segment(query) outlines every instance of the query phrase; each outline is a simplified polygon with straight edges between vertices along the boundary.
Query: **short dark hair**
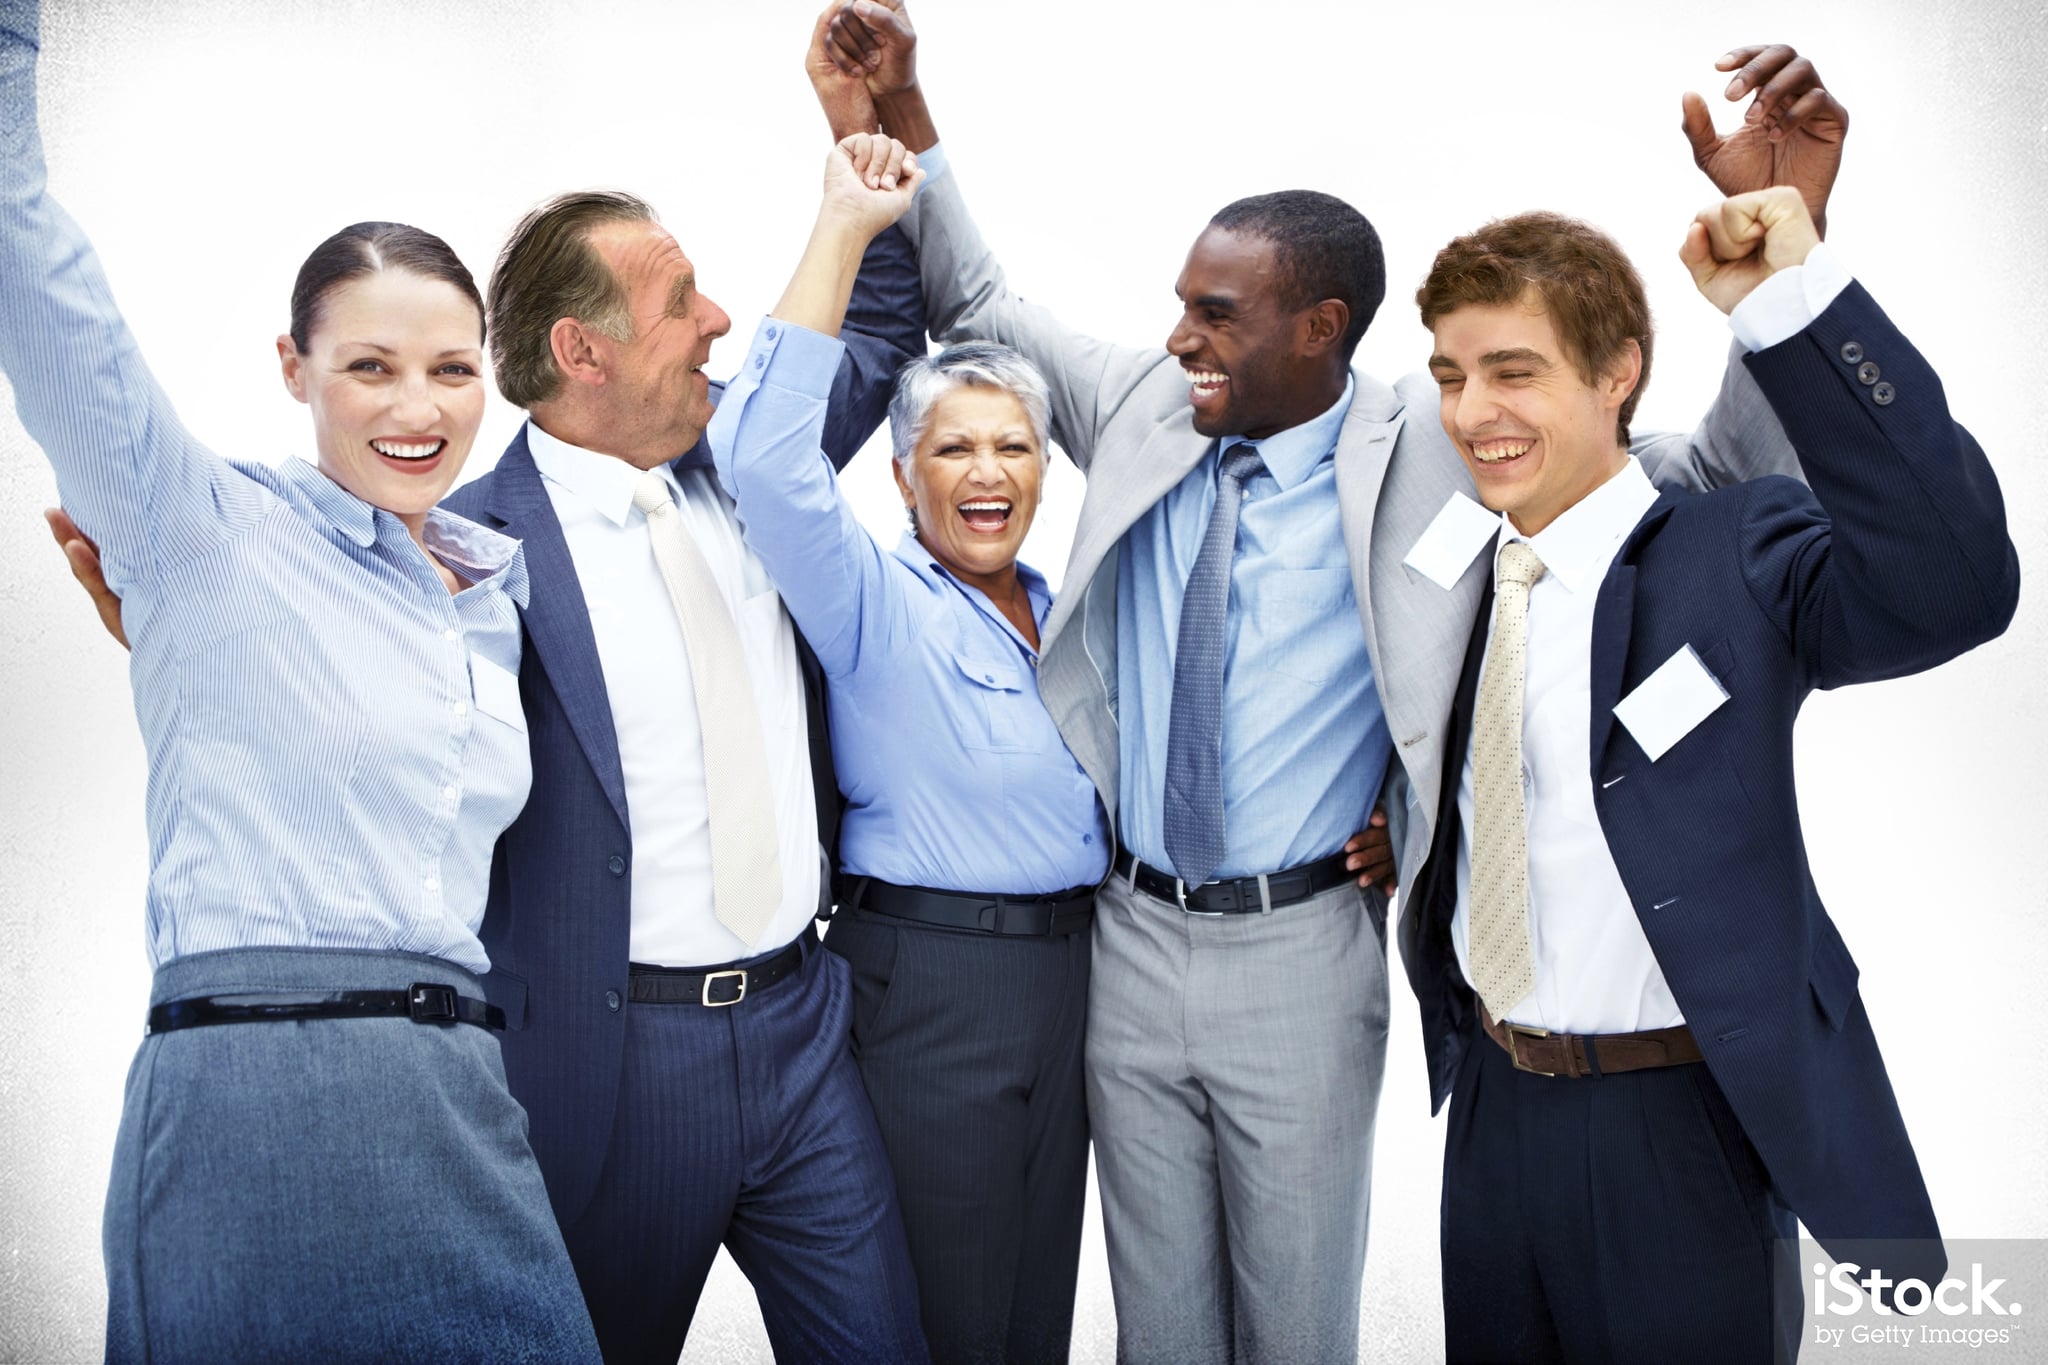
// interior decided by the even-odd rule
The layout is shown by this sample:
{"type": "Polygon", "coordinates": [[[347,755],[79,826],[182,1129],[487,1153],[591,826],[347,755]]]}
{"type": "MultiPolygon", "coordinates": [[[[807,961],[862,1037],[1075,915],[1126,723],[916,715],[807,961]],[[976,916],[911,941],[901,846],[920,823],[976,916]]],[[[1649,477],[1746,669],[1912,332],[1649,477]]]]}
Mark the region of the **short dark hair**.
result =
{"type": "Polygon", "coordinates": [[[1352,206],[1329,194],[1307,190],[1287,190],[1236,200],[1210,219],[1210,227],[1271,241],[1283,273],[1281,303],[1296,312],[1328,298],[1340,300],[1349,310],[1349,323],[1342,342],[1342,357],[1347,364],[1385,295],[1385,266],[1380,238],[1368,220],[1352,206]]]}
{"type": "Polygon", "coordinates": [[[557,196],[525,215],[512,232],[498,258],[489,287],[493,371],[499,391],[513,404],[525,409],[555,397],[563,380],[553,354],[551,335],[556,321],[570,317],[619,342],[632,340],[633,326],[625,294],[609,266],[588,242],[592,229],[612,222],[657,221],[649,203],[620,191],[579,191],[557,196]]]}
{"type": "Polygon", "coordinates": [[[1539,294],[1556,335],[1585,382],[1590,386],[1621,357],[1631,339],[1637,343],[1641,363],[1638,381],[1617,414],[1617,440],[1628,443],[1630,421],[1650,377],[1654,330],[1643,282],[1627,255],[1613,239],[1585,222],[1552,212],[1531,212],[1493,221],[1448,243],[1437,255],[1415,298],[1425,328],[1433,329],[1437,320],[1465,305],[1500,306],[1517,302],[1531,288],[1539,294]]]}
{"type": "Polygon", "coordinates": [[[320,322],[326,297],[342,284],[384,269],[401,269],[420,276],[450,283],[471,300],[478,310],[480,341],[485,333],[484,304],[471,273],[443,239],[410,225],[374,221],[351,224],[320,243],[301,265],[291,294],[289,332],[294,345],[303,355],[309,348],[310,335],[320,322]]]}

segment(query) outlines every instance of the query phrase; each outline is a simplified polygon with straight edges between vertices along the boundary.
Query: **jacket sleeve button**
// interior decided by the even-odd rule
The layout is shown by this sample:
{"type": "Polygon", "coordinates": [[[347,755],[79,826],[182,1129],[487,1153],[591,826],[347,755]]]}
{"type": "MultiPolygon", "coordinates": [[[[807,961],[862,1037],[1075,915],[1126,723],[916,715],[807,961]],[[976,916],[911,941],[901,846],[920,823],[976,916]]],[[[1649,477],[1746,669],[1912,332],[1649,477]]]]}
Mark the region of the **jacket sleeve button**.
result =
{"type": "Polygon", "coordinates": [[[1872,389],[1872,400],[1879,405],[1887,405],[1891,403],[1895,396],[1894,386],[1888,382],[1879,382],[1872,389]]]}
{"type": "Polygon", "coordinates": [[[1864,354],[1864,349],[1860,343],[1852,340],[1844,343],[1839,350],[1840,357],[1846,364],[1855,365],[1862,361],[1864,354]]]}

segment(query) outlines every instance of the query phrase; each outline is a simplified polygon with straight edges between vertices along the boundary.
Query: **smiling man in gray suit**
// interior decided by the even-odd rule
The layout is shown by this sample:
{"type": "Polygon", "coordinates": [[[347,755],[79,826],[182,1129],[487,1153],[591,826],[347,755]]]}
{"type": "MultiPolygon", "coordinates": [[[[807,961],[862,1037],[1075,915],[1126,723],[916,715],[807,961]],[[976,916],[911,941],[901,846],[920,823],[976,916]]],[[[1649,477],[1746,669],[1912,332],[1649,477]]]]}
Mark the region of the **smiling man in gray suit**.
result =
{"type": "MultiPolygon", "coordinates": [[[[1088,1087],[1122,1358],[1140,1361],[1340,1361],[1356,1356],[1373,1131],[1388,1018],[1384,889],[1353,884],[1344,843],[1380,799],[1403,867],[1420,864],[1439,813],[1440,742],[1485,574],[1478,546],[1435,582],[1402,561],[1471,483],[1434,419],[1437,389],[1426,374],[1390,388],[1349,365],[1385,288],[1378,238],[1362,215],[1332,196],[1297,190],[1232,203],[1199,236],[1175,284],[1183,312],[1162,350],[1114,346],[1080,335],[1011,293],[967,212],[914,78],[914,38],[899,1],[856,0],[833,16],[814,58],[866,73],[884,128],[917,151],[931,178],[903,227],[919,249],[930,330],[939,340],[999,339],[1035,360],[1050,382],[1053,435],[1089,478],[1063,592],[1047,625],[1039,688],[1064,738],[1095,783],[1120,841],[1115,870],[1098,901],[1087,1049],[1088,1087]]],[[[1761,109],[1733,140],[1715,139],[1703,105],[1686,106],[1697,157],[1726,194],[1800,170],[1818,210],[1833,179],[1843,120],[1808,64],[1779,49],[1731,54],[1722,69],[1747,63],[1728,95],[1764,88],[1761,109]]],[[[1660,481],[1706,487],[1792,464],[1783,433],[1738,365],[1698,435],[1640,441],[1635,451],[1660,481]]]]}

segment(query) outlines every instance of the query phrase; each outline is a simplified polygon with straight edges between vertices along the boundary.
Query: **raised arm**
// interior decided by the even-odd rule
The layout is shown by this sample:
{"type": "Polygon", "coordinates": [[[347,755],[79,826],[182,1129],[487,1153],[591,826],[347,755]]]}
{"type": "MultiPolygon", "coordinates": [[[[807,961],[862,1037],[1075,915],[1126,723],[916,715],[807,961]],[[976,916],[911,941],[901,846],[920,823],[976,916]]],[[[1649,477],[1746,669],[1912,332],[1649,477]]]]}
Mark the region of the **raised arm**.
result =
{"type": "MultiPolygon", "coordinates": [[[[1100,426],[1136,384],[1162,360],[1161,350],[1113,346],[1067,327],[1048,311],[1011,293],[1002,269],[982,239],[960,193],[956,172],[940,167],[901,224],[917,253],[929,331],[938,341],[993,340],[1015,347],[1035,363],[1049,383],[1052,435],[1083,470],[1089,464],[1100,426]]],[[[916,73],[916,35],[901,1],[834,0],[819,21],[808,66],[828,115],[843,95],[821,75],[826,68],[863,76],[882,127],[915,152],[927,152],[937,144],[937,132],[916,73]]]]}
{"type": "MultiPolygon", "coordinates": [[[[1682,97],[1682,128],[1696,164],[1725,199],[1784,185],[1798,192],[1820,236],[1824,237],[1827,205],[1840,168],[1849,120],[1848,110],[1826,88],[1814,63],[1786,44],[1753,44],[1736,48],[1716,60],[1715,69],[1732,74],[1722,96],[1728,102],[1750,99],[1741,120],[1729,133],[1718,133],[1705,98],[1690,91],[1682,97]]],[[[1744,362],[1747,349],[1738,344],[1731,348],[1721,390],[1695,433],[1637,436],[1631,447],[1655,483],[1704,491],[1774,473],[1804,478],[1792,443],[1744,362]]]]}
{"type": "Polygon", "coordinates": [[[903,630],[904,603],[891,578],[891,561],[858,522],[838,491],[834,466],[819,449],[827,402],[844,348],[834,337],[848,309],[856,268],[871,237],[899,215],[922,177],[899,143],[861,133],[843,140],[828,158],[824,201],[803,257],[775,310],[758,329],[738,378],[728,386],[707,433],[719,477],[736,504],[744,538],[763,562],[789,610],[829,675],[841,677],[859,664],[864,640],[893,639],[903,630]]]}
{"type": "MultiPolygon", "coordinates": [[[[1941,662],[2002,633],[2016,608],[2019,574],[1997,481],[1977,442],[1950,415],[1936,373],[1860,287],[1842,275],[1812,320],[1787,337],[1752,353],[1746,361],[1802,455],[1811,480],[1811,496],[1782,483],[1763,486],[1752,497],[1743,536],[1744,570],[1752,596],[1781,632],[1817,687],[1909,674],[1941,662]]],[[[1797,193],[1781,188],[1736,197],[1698,216],[1680,253],[1704,295],[1727,312],[1766,284],[1814,301],[1817,233],[1797,193]]]]}
{"type": "Polygon", "coordinates": [[[905,363],[926,353],[925,308],[915,252],[899,227],[891,225],[870,243],[853,284],[840,336],[846,351],[833,382],[821,444],[834,469],[843,469],[883,421],[898,372],[905,363]]]}
{"type": "Polygon", "coordinates": [[[186,432],[146,366],[115,306],[99,262],[84,234],[48,193],[37,115],[36,71],[39,47],[39,7],[35,0],[0,0],[0,364],[13,386],[17,413],[54,468],[62,501],[84,532],[98,542],[108,582],[121,593],[214,544],[224,531],[259,516],[263,505],[253,486],[211,455],[186,432]]]}

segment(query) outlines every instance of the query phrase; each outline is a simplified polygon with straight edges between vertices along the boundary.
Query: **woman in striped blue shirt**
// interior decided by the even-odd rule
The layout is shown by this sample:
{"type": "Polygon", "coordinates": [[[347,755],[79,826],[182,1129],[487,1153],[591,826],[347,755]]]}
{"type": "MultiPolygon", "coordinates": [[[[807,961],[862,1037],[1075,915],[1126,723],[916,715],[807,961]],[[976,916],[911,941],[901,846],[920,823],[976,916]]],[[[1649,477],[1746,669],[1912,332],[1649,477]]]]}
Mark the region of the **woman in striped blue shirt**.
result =
{"type": "Polygon", "coordinates": [[[108,583],[123,596],[138,716],[149,759],[147,947],[156,970],[147,1032],[130,1072],[104,1221],[110,1359],[287,1359],[596,1360],[596,1345],[503,1069],[476,975],[489,966],[478,938],[494,841],[526,800],[530,771],[517,679],[526,568],[517,543],[434,508],[464,462],[483,415],[481,302],[471,276],[440,238],[397,224],[356,224],[319,246],[301,270],[279,352],[286,387],[312,410],[317,466],[293,459],[278,467],[221,461],[186,432],[138,354],[88,241],[46,193],[35,89],[39,18],[36,0],[0,0],[0,358],[24,425],[50,458],[64,503],[99,546],[108,583]]]}

